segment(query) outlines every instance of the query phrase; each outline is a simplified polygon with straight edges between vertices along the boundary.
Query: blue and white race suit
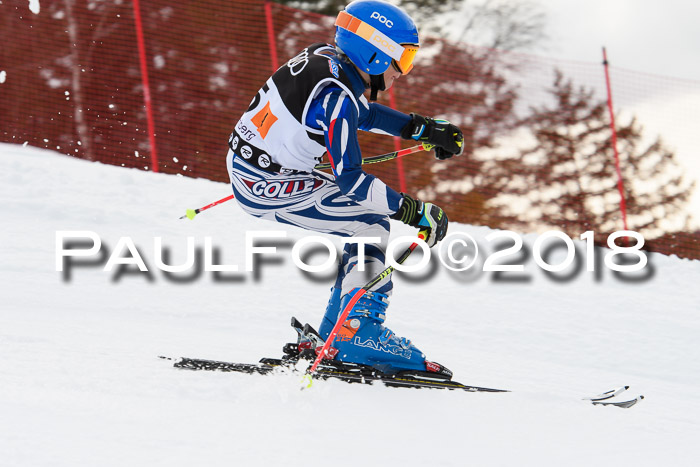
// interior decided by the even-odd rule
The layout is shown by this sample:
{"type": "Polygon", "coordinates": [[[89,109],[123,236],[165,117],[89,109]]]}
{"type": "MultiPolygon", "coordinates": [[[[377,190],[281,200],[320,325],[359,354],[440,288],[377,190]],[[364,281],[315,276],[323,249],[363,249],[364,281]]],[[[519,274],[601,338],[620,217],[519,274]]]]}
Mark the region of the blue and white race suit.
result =
{"type": "MultiPolygon", "coordinates": [[[[358,129],[397,136],[410,120],[410,116],[376,103],[369,103],[364,96],[365,84],[357,70],[350,64],[338,58],[334,46],[314,43],[276,71],[259,91],[238,122],[230,139],[227,165],[235,197],[243,210],[254,216],[293,225],[314,231],[343,236],[379,237],[381,242],[365,246],[365,273],[357,271],[357,244],[347,244],[341,260],[336,287],[342,289],[342,294],[365,283],[368,275],[375,275],[384,269],[385,253],[389,235],[389,217],[399,209],[402,196],[373,175],[365,173],[361,166],[362,157],[357,138],[358,129]],[[333,175],[313,170],[325,152],[329,154],[333,175]]],[[[390,276],[374,290],[387,294],[391,292],[392,285],[390,276]]]]}

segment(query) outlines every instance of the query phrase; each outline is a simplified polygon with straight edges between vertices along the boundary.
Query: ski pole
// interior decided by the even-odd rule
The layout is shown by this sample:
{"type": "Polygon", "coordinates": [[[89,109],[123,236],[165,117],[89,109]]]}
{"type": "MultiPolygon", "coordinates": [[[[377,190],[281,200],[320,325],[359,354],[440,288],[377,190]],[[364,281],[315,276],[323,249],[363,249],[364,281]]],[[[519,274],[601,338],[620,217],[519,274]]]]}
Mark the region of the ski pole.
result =
{"type": "MultiPolygon", "coordinates": [[[[431,150],[434,146],[427,143],[422,143],[422,144],[407,148],[397,151],[376,156],[372,156],[362,159],[362,165],[372,164],[391,160],[405,156],[423,150],[427,151],[431,150]]],[[[332,167],[330,162],[317,164],[314,168],[317,169],[327,169],[332,167]]]]}
{"type": "MultiPolygon", "coordinates": [[[[337,334],[350,312],[350,311],[363,295],[378,283],[392,273],[395,269],[394,265],[390,265],[367,283],[354,294],[343,310],[312,365],[307,371],[302,382],[305,387],[310,387],[312,383],[312,373],[315,372],[317,367],[323,358],[328,355],[328,351],[334,341],[337,334]]],[[[400,265],[405,261],[418,245],[415,241],[403,253],[396,262],[400,265]]],[[[427,232],[421,231],[418,236],[422,241],[427,237],[427,232]]]]}
{"type": "Polygon", "coordinates": [[[234,198],[233,194],[228,196],[198,209],[187,209],[186,214],[180,217],[180,219],[188,218],[191,220],[200,212],[208,209],[222,203],[230,200],[234,198]]]}
{"type": "MultiPolygon", "coordinates": [[[[392,160],[398,158],[424,150],[427,151],[431,150],[434,146],[427,143],[422,143],[422,144],[385,154],[367,157],[362,160],[362,165],[371,164],[392,160]]],[[[231,195],[198,209],[188,209],[185,215],[181,216],[180,219],[188,218],[191,220],[200,212],[232,199],[235,197],[231,195]]],[[[330,163],[316,164],[315,169],[326,169],[332,167],[330,163]]]]}

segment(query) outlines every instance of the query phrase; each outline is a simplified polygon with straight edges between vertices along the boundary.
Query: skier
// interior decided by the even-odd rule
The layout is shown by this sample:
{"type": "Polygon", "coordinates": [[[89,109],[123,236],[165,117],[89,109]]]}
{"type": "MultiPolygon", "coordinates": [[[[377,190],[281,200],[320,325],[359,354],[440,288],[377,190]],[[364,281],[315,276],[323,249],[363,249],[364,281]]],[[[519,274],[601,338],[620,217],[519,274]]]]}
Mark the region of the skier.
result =
{"type": "MultiPolygon", "coordinates": [[[[371,101],[375,101],[378,91],[388,90],[399,77],[410,72],[419,44],[417,29],[411,18],[400,8],[380,0],[357,0],[347,5],[336,19],[335,46],[324,44],[310,45],[276,71],[258,92],[236,125],[230,138],[227,165],[235,197],[242,209],[253,216],[293,225],[309,230],[347,237],[376,237],[378,242],[365,245],[364,265],[367,272],[359,271],[357,243],[347,243],[340,261],[337,278],[318,332],[326,340],[351,295],[371,277],[383,271],[391,218],[419,229],[425,236],[427,244],[432,247],[446,235],[448,217],[440,207],[397,192],[372,175],[362,171],[357,131],[361,130],[397,136],[433,145],[436,158],[443,160],[462,153],[463,133],[449,122],[412,114],[408,115],[368,100],[363,94],[369,88],[371,101]],[[327,150],[333,176],[313,169],[327,150]]],[[[369,365],[386,372],[412,370],[451,373],[440,365],[426,361],[425,356],[405,338],[399,338],[383,324],[393,285],[390,276],[365,294],[352,310],[333,344],[337,361],[369,365]]]]}

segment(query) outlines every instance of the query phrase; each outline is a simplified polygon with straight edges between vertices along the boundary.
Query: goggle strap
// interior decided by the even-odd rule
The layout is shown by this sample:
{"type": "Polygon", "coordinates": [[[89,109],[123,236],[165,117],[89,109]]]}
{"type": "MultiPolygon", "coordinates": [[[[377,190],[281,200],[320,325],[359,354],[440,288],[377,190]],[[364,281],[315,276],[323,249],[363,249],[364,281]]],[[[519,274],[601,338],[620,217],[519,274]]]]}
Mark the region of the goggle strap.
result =
{"type": "Polygon", "coordinates": [[[405,48],[375,28],[344,11],[341,11],[336,20],[335,25],[351,32],[359,36],[376,47],[396,61],[400,61],[405,48]]]}

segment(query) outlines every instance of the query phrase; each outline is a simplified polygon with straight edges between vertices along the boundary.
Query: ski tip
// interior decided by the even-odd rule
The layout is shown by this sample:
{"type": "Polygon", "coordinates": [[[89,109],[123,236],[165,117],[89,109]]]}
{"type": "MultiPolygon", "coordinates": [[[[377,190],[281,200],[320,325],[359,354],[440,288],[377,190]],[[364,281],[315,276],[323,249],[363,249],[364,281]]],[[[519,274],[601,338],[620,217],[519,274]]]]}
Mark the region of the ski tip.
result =
{"type": "Polygon", "coordinates": [[[177,358],[166,356],[160,355],[159,354],[158,359],[163,360],[174,362],[181,360],[181,358],[177,358]]]}
{"type": "Polygon", "coordinates": [[[644,395],[639,395],[633,399],[622,401],[592,401],[593,406],[594,405],[607,406],[611,406],[628,409],[634,406],[639,402],[644,399],[644,395]]]}
{"type": "Polygon", "coordinates": [[[584,400],[593,401],[601,401],[613,398],[628,390],[630,388],[629,384],[624,386],[621,386],[602,393],[595,396],[589,397],[584,398],[584,400]]]}
{"type": "Polygon", "coordinates": [[[160,355],[159,354],[158,359],[169,361],[173,363],[175,365],[184,359],[181,357],[172,357],[160,355]]]}
{"type": "Polygon", "coordinates": [[[626,408],[630,408],[634,406],[645,398],[644,395],[639,395],[634,399],[630,400],[627,404],[623,403],[619,405],[619,407],[626,408]]]}

